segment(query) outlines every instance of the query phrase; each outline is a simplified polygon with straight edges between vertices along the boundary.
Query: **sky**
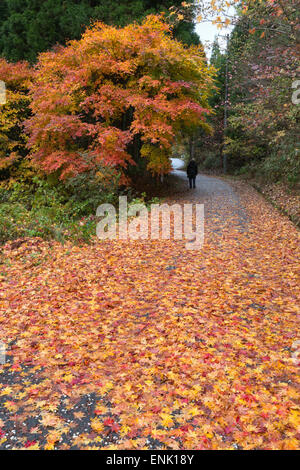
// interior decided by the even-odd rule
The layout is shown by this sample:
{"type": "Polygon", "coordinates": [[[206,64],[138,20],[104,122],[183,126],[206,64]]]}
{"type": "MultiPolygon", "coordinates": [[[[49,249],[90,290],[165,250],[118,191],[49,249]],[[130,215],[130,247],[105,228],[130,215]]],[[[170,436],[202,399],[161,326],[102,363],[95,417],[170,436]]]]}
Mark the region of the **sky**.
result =
{"type": "MultiPolygon", "coordinates": [[[[221,50],[225,50],[226,44],[226,40],[225,38],[226,34],[230,33],[233,28],[230,26],[221,30],[216,27],[218,26],[211,23],[213,22],[205,21],[200,22],[202,23],[197,23],[196,27],[196,31],[200,38],[202,43],[205,47],[206,53],[209,58],[211,54],[211,47],[214,40],[217,35],[218,37],[221,50]]],[[[228,11],[230,15],[234,15],[235,11],[232,7],[228,11]]]]}
{"type": "MultiPolygon", "coordinates": [[[[216,36],[221,35],[219,34],[224,35],[224,30],[220,31],[217,27],[209,22],[205,22],[199,23],[196,26],[196,31],[200,38],[202,43],[205,47],[206,52],[209,57],[210,55],[210,47],[214,40],[216,36]]],[[[219,41],[219,42],[221,46],[221,37],[219,41]]]]}

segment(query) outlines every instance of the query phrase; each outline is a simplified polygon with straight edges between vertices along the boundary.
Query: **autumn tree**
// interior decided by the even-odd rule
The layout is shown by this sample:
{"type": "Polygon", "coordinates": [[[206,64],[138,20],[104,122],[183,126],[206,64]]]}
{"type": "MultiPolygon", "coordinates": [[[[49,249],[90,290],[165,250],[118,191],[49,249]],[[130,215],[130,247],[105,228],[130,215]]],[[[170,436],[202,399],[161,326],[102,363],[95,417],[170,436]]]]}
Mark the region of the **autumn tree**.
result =
{"type": "Polygon", "coordinates": [[[297,127],[299,119],[299,109],[292,101],[292,84],[297,79],[298,59],[296,36],[297,30],[296,14],[297,16],[296,4],[293,0],[272,3],[267,0],[258,3],[253,1],[248,1],[248,9],[244,12],[240,12],[239,20],[231,36],[229,52],[230,64],[230,92],[231,108],[226,148],[232,167],[240,167],[246,165],[250,168],[257,169],[257,162],[260,162],[260,168],[268,178],[278,179],[285,178],[292,182],[299,178],[299,164],[297,156],[297,127]]]}
{"type": "Polygon", "coordinates": [[[209,69],[201,46],[186,47],[171,37],[170,27],[161,16],[149,16],[141,25],[133,24],[122,29],[97,23],[85,32],[81,40],[69,42],[68,46],[41,55],[36,71],[36,78],[31,90],[33,116],[28,120],[26,127],[30,135],[29,144],[32,148],[31,157],[36,165],[48,173],[58,173],[61,179],[84,172],[101,164],[123,170],[130,164],[135,164],[141,156],[146,159],[148,170],[155,174],[169,173],[172,145],[181,128],[197,126],[207,127],[205,117],[208,112],[208,98],[212,85],[213,71],[209,69]]]}
{"type": "Polygon", "coordinates": [[[5,83],[6,89],[6,103],[0,106],[0,178],[2,179],[10,175],[13,170],[17,168],[19,163],[24,159],[28,152],[26,148],[27,137],[24,132],[23,121],[28,118],[30,114],[29,105],[30,99],[28,95],[29,87],[33,77],[33,71],[27,63],[23,62],[16,64],[11,64],[0,58],[0,79],[5,83]]]}
{"type": "MultiPolygon", "coordinates": [[[[297,127],[299,123],[299,107],[292,102],[293,87],[298,77],[299,67],[297,37],[299,33],[298,8],[299,4],[298,0],[212,0],[208,2],[204,0],[196,0],[198,21],[211,21],[221,30],[223,26],[233,25],[234,29],[231,35],[227,55],[229,70],[228,78],[229,82],[229,119],[223,148],[228,157],[229,169],[233,171],[260,173],[267,179],[277,180],[284,179],[291,183],[299,182],[300,170],[298,135],[297,127]]],[[[221,86],[219,98],[215,95],[213,99],[221,103],[212,104],[216,112],[215,116],[221,116],[222,104],[224,100],[224,91],[221,86]]],[[[217,134],[222,135],[217,129],[215,124],[214,142],[218,141],[217,134]]],[[[176,11],[177,16],[184,13],[182,8],[176,11]]],[[[214,164],[218,166],[218,159],[214,158],[214,164]]],[[[220,70],[212,56],[212,62],[220,70]]],[[[223,83],[225,78],[225,70],[223,70],[223,83]]]]}

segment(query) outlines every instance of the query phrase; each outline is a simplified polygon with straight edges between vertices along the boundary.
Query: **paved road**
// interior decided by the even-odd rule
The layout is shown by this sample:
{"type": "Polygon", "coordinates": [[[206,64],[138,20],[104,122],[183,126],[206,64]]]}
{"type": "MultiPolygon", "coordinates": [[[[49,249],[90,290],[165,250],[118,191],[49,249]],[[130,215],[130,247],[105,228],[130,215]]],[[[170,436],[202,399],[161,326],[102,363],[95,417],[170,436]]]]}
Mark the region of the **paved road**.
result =
{"type": "Polygon", "coordinates": [[[2,266],[0,322],[8,346],[5,364],[0,372],[0,449],[170,449],[246,449],[296,449],[299,434],[296,412],[298,408],[298,370],[292,359],[298,324],[298,274],[299,244],[297,231],[287,219],[283,218],[249,187],[236,191],[230,180],[202,175],[197,176],[197,188],[189,191],[186,175],[180,168],[181,162],[174,160],[174,172],[182,181],[169,203],[203,203],[205,208],[205,242],[202,250],[187,250],[183,241],[161,240],[120,241],[110,240],[79,247],[38,241],[26,244],[25,251],[6,250],[7,261],[2,266]]]}
{"type": "MultiPolygon", "coordinates": [[[[230,184],[219,178],[198,174],[196,180],[196,188],[189,190],[184,194],[184,198],[204,204],[206,217],[213,218],[216,224],[215,231],[218,232],[221,228],[218,223],[222,224],[229,221],[238,226],[242,232],[243,231],[247,230],[247,225],[248,217],[241,203],[238,195],[230,184]]],[[[182,170],[184,164],[182,160],[176,158],[172,159],[173,169],[173,173],[184,181],[188,187],[188,181],[186,172],[182,170]]]]}

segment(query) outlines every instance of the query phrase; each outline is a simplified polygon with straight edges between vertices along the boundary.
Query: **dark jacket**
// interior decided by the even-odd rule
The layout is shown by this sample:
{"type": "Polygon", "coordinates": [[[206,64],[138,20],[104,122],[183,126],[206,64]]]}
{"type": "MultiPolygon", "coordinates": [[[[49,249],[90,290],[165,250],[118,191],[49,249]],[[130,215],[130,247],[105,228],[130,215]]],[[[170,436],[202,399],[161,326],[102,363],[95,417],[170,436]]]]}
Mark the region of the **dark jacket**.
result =
{"type": "Polygon", "coordinates": [[[196,162],[192,160],[193,161],[190,161],[187,167],[187,175],[190,179],[191,178],[196,176],[198,172],[198,168],[196,162]]]}

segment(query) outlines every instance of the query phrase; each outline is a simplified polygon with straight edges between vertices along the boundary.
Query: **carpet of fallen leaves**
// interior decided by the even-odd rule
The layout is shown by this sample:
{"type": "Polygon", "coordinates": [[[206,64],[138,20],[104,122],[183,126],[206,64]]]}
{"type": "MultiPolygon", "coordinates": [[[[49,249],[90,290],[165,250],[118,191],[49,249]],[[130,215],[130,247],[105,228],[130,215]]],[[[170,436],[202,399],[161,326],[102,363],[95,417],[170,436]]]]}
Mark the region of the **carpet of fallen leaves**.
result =
{"type": "Polygon", "coordinates": [[[300,193],[299,189],[293,191],[288,189],[282,184],[279,183],[275,184],[271,184],[259,187],[260,191],[274,204],[279,208],[292,219],[296,225],[300,226],[300,193]]]}
{"type": "Polygon", "coordinates": [[[1,290],[0,338],[7,346],[6,363],[0,367],[0,448],[6,449],[298,449],[300,436],[299,363],[295,343],[299,338],[299,310],[297,306],[299,299],[299,233],[292,223],[270,206],[253,189],[245,188],[238,195],[243,214],[237,210],[226,217],[226,200],[218,209],[207,202],[205,245],[201,251],[186,250],[183,241],[105,241],[82,247],[47,242],[37,239],[9,243],[3,248],[0,268],[1,290]]]}

